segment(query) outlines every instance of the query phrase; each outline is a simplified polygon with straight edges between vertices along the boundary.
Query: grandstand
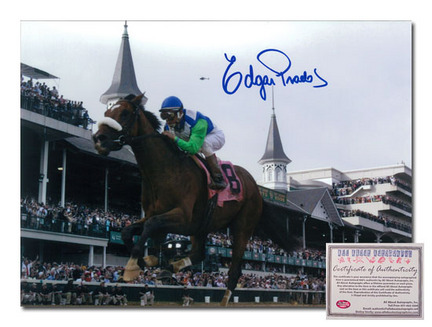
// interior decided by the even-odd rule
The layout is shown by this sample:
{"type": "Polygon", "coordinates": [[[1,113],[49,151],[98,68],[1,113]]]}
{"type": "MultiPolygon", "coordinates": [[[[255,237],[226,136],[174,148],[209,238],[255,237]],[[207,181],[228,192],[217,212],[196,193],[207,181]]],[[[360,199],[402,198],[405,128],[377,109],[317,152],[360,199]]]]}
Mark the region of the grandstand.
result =
{"type": "Polygon", "coordinates": [[[322,188],[328,189],[344,224],[353,228],[354,234],[350,235],[348,242],[374,243],[379,242],[389,243],[398,242],[412,242],[413,219],[412,208],[412,170],[402,163],[390,166],[348,171],[341,171],[334,168],[327,168],[293,172],[288,173],[288,184],[292,194],[298,191],[306,192],[311,189],[322,188]]]}

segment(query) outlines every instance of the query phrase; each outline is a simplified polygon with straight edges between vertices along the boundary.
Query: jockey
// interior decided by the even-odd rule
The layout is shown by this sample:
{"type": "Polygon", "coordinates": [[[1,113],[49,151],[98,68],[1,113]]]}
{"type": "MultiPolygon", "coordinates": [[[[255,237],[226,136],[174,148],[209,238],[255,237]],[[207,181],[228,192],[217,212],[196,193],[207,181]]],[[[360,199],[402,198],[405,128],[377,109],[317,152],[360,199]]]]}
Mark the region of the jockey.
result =
{"type": "Polygon", "coordinates": [[[208,163],[210,172],[213,182],[210,186],[213,189],[224,189],[227,185],[224,180],[221,170],[214,152],[222,148],[225,142],[225,138],[224,134],[210,119],[199,112],[183,108],[183,105],[180,99],[174,96],[170,96],[164,100],[161,106],[160,113],[161,118],[166,121],[163,134],[167,136],[177,144],[179,148],[188,153],[193,155],[199,152],[204,155],[208,163]]]}

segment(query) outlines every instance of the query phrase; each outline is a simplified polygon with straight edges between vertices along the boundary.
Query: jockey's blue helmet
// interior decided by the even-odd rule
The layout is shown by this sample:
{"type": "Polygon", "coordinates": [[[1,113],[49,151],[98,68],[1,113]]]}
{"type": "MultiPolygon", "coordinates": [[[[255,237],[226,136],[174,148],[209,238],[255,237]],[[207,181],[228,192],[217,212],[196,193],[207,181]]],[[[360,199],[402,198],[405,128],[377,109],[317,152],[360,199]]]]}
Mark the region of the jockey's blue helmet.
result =
{"type": "Polygon", "coordinates": [[[174,96],[168,96],[162,103],[160,111],[159,109],[160,112],[165,111],[178,111],[182,109],[183,109],[183,105],[181,101],[178,97],[174,96]]]}

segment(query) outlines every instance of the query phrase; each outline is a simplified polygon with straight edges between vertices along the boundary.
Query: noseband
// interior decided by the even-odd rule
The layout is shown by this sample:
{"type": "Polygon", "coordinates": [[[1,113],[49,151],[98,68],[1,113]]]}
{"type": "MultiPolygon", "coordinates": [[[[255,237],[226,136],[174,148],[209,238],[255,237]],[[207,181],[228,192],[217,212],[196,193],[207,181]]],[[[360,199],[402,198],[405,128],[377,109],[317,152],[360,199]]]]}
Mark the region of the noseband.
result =
{"type": "Polygon", "coordinates": [[[130,144],[134,138],[130,136],[130,131],[134,124],[138,120],[139,112],[141,106],[133,103],[127,100],[121,100],[115,104],[117,105],[120,102],[126,102],[130,104],[135,108],[132,114],[129,118],[124,127],[118,122],[114,119],[109,117],[105,117],[99,121],[98,125],[99,129],[101,125],[106,125],[111,128],[118,132],[118,138],[112,141],[112,142],[122,146],[126,144],[130,144]]]}
{"type": "Polygon", "coordinates": [[[132,114],[129,118],[124,127],[118,122],[112,118],[108,117],[104,117],[99,121],[98,125],[99,129],[101,125],[106,125],[111,128],[115,130],[118,134],[117,139],[111,141],[116,144],[117,144],[121,147],[126,144],[131,146],[139,141],[141,141],[149,137],[160,136],[161,134],[157,133],[147,134],[134,137],[130,135],[130,131],[136,121],[138,121],[140,109],[145,110],[141,105],[137,105],[132,102],[125,99],[122,99],[116,103],[113,107],[117,105],[120,102],[126,102],[130,104],[135,108],[132,114]]]}

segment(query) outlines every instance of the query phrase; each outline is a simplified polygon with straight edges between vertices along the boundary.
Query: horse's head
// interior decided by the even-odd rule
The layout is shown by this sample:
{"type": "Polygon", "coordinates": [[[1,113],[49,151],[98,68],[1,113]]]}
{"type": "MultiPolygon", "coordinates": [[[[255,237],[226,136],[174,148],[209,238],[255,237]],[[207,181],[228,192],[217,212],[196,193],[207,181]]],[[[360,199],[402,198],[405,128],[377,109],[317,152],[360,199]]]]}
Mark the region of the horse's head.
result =
{"type": "Polygon", "coordinates": [[[154,133],[155,129],[145,118],[143,123],[141,121],[141,117],[144,111],[141,105],[141,101],[144,95],[143,94],[135,97],[128,97],[120,100],[106,111],[103,118],[98,123],[98,130],[93,136],[93,140],[95,144],[95,149],[102,155],[107,155],[112,151],[120,150],[124,144],[130,143],[133,138],[139,135],[154,133]]]}

